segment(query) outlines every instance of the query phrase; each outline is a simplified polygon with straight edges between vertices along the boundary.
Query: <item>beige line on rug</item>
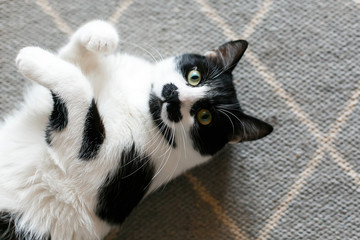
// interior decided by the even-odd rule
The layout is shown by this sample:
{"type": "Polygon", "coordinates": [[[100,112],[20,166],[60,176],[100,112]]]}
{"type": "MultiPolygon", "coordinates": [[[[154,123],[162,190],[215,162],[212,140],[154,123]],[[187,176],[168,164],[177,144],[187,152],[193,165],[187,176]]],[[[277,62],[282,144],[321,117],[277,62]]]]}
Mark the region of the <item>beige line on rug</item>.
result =
{"type": "Polygon", "coordinates": [[[68,35],[68,36],[72,34],[73,31],[71,29],[66,23],[66,22],[62,20],[62,19],[56,11],[52,8],[47,0],[36,0],[36,4],[40,6],[43,11],[43,12],[52,17],[54,22],[58,28],[59,30],[68,35]]]}
{"type": "MultiPolygon", "coordinates": [[[[292,185],[289,192],[281,202],[277,209],[267,221],[267,223],[260,232],[257,240],[264,240],[268,239],[270,233],[277,225],[277,224],[287,209],[289,204],[300,191],[302,187],[305,183],[307,177],[311,175],[314,171],[316,166],[319,165],[322,160],[322,156],[324,155],[324,151],[328,151],[332,157],[335,163],[339,165],[344,172],[351,178],[353,182],[357,187],[357,191],[360,191],[360,176],[335,148],[335,146],[333,146],[333,142],[337,136],[341,129],[341,126],[346,123],[346,122],[358,103],[358,100],[360,96],[360,87],[355,90],[350,98],[347,102],[342,114],[336,119],[335,124],[333,124],[328,133],[324,135],[317,140],[322,146],[315,152],[314,157],[310,162],[303,172],[300,174],[300,178],[292,185]]],[[[314,135],[314,132],[310,132],[314,135]]]]}
{"type": "MultiPolygon", "coordinates": [[[[207,16],[220,26],[223,31],[224,35],[233,40],[238,39],[236,35],[226,23],[226,22],[221,16],[217,14],[216,10],[214,9],[203,0],[196,0],[199,4],[207,16]]],[[[219,219],[223,221],[225,225],[229,226],[231,232],[235,233],[234,232],[235,227],[237,228],[236,233],[243,233],[240,235],[235,235],[238,237],[245,237],[245,232],[235,225],[235,221],[229,216],[225,213],[221,207],[215,209],[212,200],[216,201],[206,189],[203,185],[201,189],[206,190],[207,198],[202,197],[203,200],[209,203],[213,207],[213,211],[218,215],[219,219]],[[231,226],[230,227],[229,222],[232,222],[231,226]]],[[[272,1],[270,0],[265,0],[262,4],[260,8],[254,15],[248,25],[247,24],[243,34],[244,38],[248,38],[253,33],[256,26],[261,22],[265,15],[269,11],[272,1]]],[[[187,174],[188,180],[190,176],[196,179],[193,175],[187,174]]],[[[201,197],[204,193],[198,192],[201,197]]],[[[249,239],[248,237],[244,239],[249,239]]]]}
{"type": "Polygon", "coordinates": [[[291,186],[289,191],[282,199],[272,215],[268,218],[265,225],[259,232],[258,236],[256,240],[265,240],[269,238],[271,232],[278,224],[281,219],[284,215],[288,208],[290,204],[299,193],[306,183],[309,176],[312,175],[316,168],[321,162],[324,156],[326,147],[322,146],[321,148],[318,148],[313,157],[307,164],[304,171],[301,172],[292,186],[291,186]]]}
{"type": "MultiPolygon", "coordinates": [[[[319,129],[318,125],[311,121],[309,115],[305,112],[301,108],[286,90],[282,87],[281,83],[277,81],[272,73],[261,62],[253,52],[247,51],[245,57],[256,69],[262,76],[264,80],[268,83],[279,96],[285,100],[285,102],[297,116],[301,122],[302,122],[308,127],[310,132],[316,139],[316,140],[320,145],[305,169],[299,176],[297,181],[292,186],[279,205],[278,209],[268,220],[266,224],[259,234],[258,240],[264,240],[268,238],[271,230],[274,229],[286,210],[291,201],[298,195],[301,189],[305,184],[307,179],[314,171],[316,167],[321,161],[325,150],[329,150],[336,163],[337,162],[353,179],[356,184],[358,181],[356,172],[352,168],[350,164],[348,164],[346,160],[339,158],[340,154],[333,154],[338,152],[333,148],[331,144],[337,134],[333,134],[330,136],[324,135],[319,129]]],[[[197,0],[202,6],[208,17],[220,26],[223,30],[224,35],[231,39],[237,39],[236,35],[220,16],[216,12],[216,10],[212,8],[202,0],[197,0]]],[[[350,108],[345,107],[344,115],[343,113],[336,122],[341,123],[333,130],[339,129],[342,124],[346,121],[345,115],[350,115],[355,107],[350,108]]],[[[350,101],[354,98],[351,96],[350,101]]],[[[355,104],[350,104],[352,106],[355,104]]]]}
{"type": "Polygon", "coordinates": [[[360,191],[360,174],[356,172],[351,164],[347,161],[345,159],[339,152],[335,150],[335,147],[330,145],[331,147],[327,149],[334,160],[342,169],[352,180],[355,185],[358,187],[356,189],[359,193],[360,191]]]}
{"type": "Polygon", "coordinates": [[[118,7],[116,11],[115,10],[114,14],[107,20],[114,24],[116,24],[122,15],[128,8],[133,2],[133,0],[125,0],[120,2],[118,7]]]}
{"type": "Polygon", "coordinates": [[[221,206],[219,202],[213,197],[211,195],[209,192],[196,177],[190,174],[185,174],[192,186],[195,192],[197,192],[200,197],[202,200],[210,205],[212,209],[218,217],[229,229],[234,235],[236,238],[234,239],[241,240],[245,240],[250,238],[246,237],[246,235],[248,235],[237,226],[235,221],[227,215],[225,211],[221,206]]]}

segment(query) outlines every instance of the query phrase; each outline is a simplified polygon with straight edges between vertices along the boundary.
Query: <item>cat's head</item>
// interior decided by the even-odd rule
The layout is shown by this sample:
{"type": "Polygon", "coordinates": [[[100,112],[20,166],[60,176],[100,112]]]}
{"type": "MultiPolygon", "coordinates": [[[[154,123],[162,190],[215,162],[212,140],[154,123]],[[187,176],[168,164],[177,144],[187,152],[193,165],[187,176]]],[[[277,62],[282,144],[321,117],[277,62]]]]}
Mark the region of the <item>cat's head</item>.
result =
{"type": "Polygon", "coordinates": [[[149,104],[151,113],[154,121],[170,145],[175,148],[186,138],[191,140],[193,148],[203,156],[213,155],[228,143],[234,143],[259,139],[269,134],[273,129],[271,125],[243,113],[236,95],[236,91],[234,87],[232,72],[243,55],[247,47],[247,42],[242,40],[228,42],[222,45],[215,50],[207,52],[205,55],[187,54],[165,60],[157,64],[149,104]]]}

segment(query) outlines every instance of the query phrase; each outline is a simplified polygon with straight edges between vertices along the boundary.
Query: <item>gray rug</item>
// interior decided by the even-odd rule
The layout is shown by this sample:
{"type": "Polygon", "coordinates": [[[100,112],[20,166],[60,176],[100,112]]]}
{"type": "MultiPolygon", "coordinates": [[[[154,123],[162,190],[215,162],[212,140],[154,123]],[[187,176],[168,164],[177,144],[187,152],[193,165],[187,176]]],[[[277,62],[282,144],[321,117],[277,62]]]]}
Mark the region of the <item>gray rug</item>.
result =
{"type": "Polygon", "coordinates": [[[29,45],[37,45],[54,50],[66,42],[69,34],[84,22],[97,18],[111,20],[116,26],[124,43],[118,48],[122,51],[152,59],[132,42],[147,49],[160,59],[156,49],[165,57],[184,52],[202,53],[228,40],[242,38],[247,39],[250,44],[245,56],[235,71],[238,96],[245,111],[274,124],[275,130],[272,135],[260,141],[229,146],[212,161],[175,180],[149,197],[134,211],[121,228],[114,231],[108,239],[260,239],[360,239],[360,103],[360,0],[326,1],[290,1],[274,0],[256,1],[243,0],[237,1],[194,0],[183,1],[147,0],[98,1],[94,0],[80,1],[67,0],[57,1],[38,0],[12,1],[0,0],[0,117],[10,112],[22,99],[21,94],[27,83],[15,69],[14,59],[19,49],[29,45]]]}

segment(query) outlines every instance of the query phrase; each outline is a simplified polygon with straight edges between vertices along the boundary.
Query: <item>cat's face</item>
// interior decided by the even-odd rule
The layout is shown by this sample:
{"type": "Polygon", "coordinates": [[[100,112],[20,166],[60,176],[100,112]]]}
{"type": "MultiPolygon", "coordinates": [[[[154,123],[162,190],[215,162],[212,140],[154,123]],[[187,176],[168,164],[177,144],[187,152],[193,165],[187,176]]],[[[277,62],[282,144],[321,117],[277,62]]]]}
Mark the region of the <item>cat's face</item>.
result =
{"type": "Polygon", "coordinates": [[[244,114],[240,108],[233,82],[232,71],[246,50],[247,42],[242,40],[227,43],[204,55],[186,54],[165,60],[157,64],[149,104],[151,113],[154,121],[170,145],[175,149],[186,137],[186,141],[190,141],[193,148],[203,156],[213,155],[229,142],[234,143],[242,141],[255,140],[265,136],[272,131],[272,127],[267,123],[244,114]]]}

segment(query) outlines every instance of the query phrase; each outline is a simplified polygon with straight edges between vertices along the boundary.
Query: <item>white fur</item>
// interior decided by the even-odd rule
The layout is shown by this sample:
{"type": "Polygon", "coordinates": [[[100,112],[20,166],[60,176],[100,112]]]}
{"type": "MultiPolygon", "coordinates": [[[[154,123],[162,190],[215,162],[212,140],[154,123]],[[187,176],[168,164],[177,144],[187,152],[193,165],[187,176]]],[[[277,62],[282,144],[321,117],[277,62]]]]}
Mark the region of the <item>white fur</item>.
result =
{"type": "Polygon", "coordinates": [[[156,168],[150,192],[192,167],[208,160],[193,149],[188,130],[195,120],[189,114],[189,107],[205,93],[206,87],[194,88],[187,86],[181,75],[175,69],[174,57],[154,64],[132,56],[117,54],[107,55],[115,50],[119,40],[116,30],[108,23],[101,21],[92,21],[79,29],[71,38],[69,43],[59,51],[57,56],[40,48],[30,47],[21,50],[16,61],[19,70],[28,78],[36,82],[27,93],[22,108],[8,117],[0,125],[0,210],[23,214],[17,225],[39,235],[50,233],[53,239],[101,239],[108,233],[111,227],[95,215],[96,195],[99,188],[108,174],[116,168],[122,150],[134,142],[138,149],[149,154],[156,168]],[[161,116],[165,122],[175,130],[176,148],[172,150],[154,124],[149,111],[148,101],[152,83],[157,96],[161,96],[162,85],[172,82],[179,87],[179,97],[183,103],[181,110],[184,119],[179,123],[168,122],[164,108],[161,116]],[[82,161],[76,158],[80,148],[83,124],[89,103],[94,96],[106,130],[106,138],[96,159],[89,161],[82,161]],[[51,94],[46,88],[55,89],[64,99],[67,104],[69,115],[69,126],[61,133],[55,134],[52,148],[48,146],[44,139],[44,133],[52,108],[51,94]]]}

